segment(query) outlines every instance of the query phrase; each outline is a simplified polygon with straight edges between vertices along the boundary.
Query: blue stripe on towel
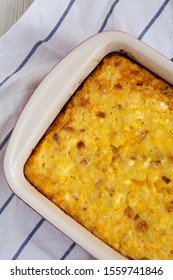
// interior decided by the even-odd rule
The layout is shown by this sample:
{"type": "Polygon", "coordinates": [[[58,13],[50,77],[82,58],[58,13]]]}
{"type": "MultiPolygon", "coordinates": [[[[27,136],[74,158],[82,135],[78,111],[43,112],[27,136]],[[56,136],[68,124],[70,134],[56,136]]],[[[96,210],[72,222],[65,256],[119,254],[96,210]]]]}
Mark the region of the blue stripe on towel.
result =
{"type": "Polygon", "coordinates": [[[8,141],[12,133],[13,128],[6,136],[2,142],[0,144],[0,152],[2,150],[5,145],[8,141]]]}
{"type": "Polygon", "coordinates": [[[75,1],[76,0],[71,0],[68,5],[66,9],[60,19],[52,30],[46,38],[37,42],[33,47],[31,50],[22,62],[15,71],[8,76],[1,82],[0,83],[0,87],[7,81],[15,74],[21,70],[27,63],[33,55],[38,48],[39,47],[44,43],[48,42],[56,32],[62,23],[69,12],[71,8],[75,1]]]}
{"type": "Polygon", "coordinates": [[[102,32],[104,29],[109,19],[113,12],[115,7],[118,3],[120,0],[115,0],[117,1],[114,1],[109,11],[106,16],[106,17],[101,26],[99,30],[99,32],[102,32]]]}
{"type": "Polygon", "coordinates": [[[13,198],[14,197],[14,193],[12,193],[3,205],[0,209],[0,216],[2,213],[6,208],[9,204],[13,198]]]}
{"type": "MultiPolygon", "coordinates": [[[[1,208],[0,209],[0,216],[2,213],[6,208],[9,204],[13,198],[14,197],[14,193],[13,192],[5,202],[1,208]]],[[[6,136],[2,142],[0,144],[0,151],[2,150],[5,145],[8,141],[12,133],[12,129],[6,136]]]]}
{"type": "Polygon", "coordinates": [[[27,237],[23,243],[17,251],[16,253],[12,259],[13,260],[19,259],[18,258],[19,256],[30,240],[37,231],[41,226],[45,220],[46,219],[42,218],[41,219],[36,225],[31,232],[27,237]]]}
{"type": "Polygon", "coordinates": [[[59,259],[61,260],[65,260],[66,258],[74,248],[76,245],[77,244],[73,242],[70,246],[65,252],[63,256],[59,259]]]}
{"type": "Polygon", "coordinates": [[[169,2],[169,0],[166,0],[162,5],[155,15],[148,24],[142,32],[138,37],[139,40],[141,40],[149,29],[150,29],[153,24],[157,19],[165,8],[166,6],[169,2]]]}

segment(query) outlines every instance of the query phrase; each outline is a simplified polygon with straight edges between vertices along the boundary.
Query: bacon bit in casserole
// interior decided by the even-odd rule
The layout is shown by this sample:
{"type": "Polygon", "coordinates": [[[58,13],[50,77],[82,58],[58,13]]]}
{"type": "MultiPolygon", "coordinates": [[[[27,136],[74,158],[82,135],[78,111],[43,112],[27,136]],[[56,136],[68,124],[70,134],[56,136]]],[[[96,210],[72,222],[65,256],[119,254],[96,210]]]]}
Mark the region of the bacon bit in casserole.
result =
{"type": "Polygon", "coordinates": [[[79,149],[85,148],[85,145],[83,141],[79,141],[76,146],[78,150],[79,149]]]}
{"type": "Polygon", "coordinates": [[[122,89],[123,88],[121,84],[119,83],[114,86],[118,89],[122,89]]]}
{"type": "Polygon", "coordinates": [[[64,128],[65,130],[71,132],[75,132],[75,128],[70,126],[68,126],[64,128]]]}
{"type": "Polygon", "coordinates": [[[140,216],[138,215],[140,214],[136,214],[134,218],[134,221],[138,220],[140,216]]]}
{"type": "Polygon", "coordinates": [[[168,160],[173,161],[173,156],[171,154],[169,157],[168,155],[168,160]]]}
{"type": "Polygon", "coordinates": [[[58,144],[60,139],[60,138],[58,134],[59,133],[55,133],[53,136],[53,140],[57,142],[58,144]]]}
{"type": "Polygon", "coordinates": [[[155,160],[155,162],[158,166],[161,162],[160,160],[155,160]]]}
{"type": "Polygon", "coordinates": [[[81,97],[81,103],[80,103],[82,107],[86,107],[87,104],[89,104],[89,100],[87,98],[83,97],[82,99],[81,97]]]}
{"type": "Polygon", "coordinates": [[[160,164],[161,164],[161,161],[159,160],[153,160],[151,161],[149,166],[151,167],[149,168],[156,169],[157,169],[160,164]]]}
{"type": "Polygon", "coordinates": [[[130,218],[133,218],[134,216],[134,211],[132,207],[128,206],[124,209],[124,214],[130,218]]]}
{"type": "Polygon", "coordinates": [[[103,93],[107,93],[109,88],[109,86],[108,81],[107,83],[104,79],[103,81],[99,81],[97,87],[98,85],[98,89],[103,93]]]}
{"type": "Polygon", "coordinates": [[[167,207],[167,211],[169,212],[173,212],[173,201],[170,201],[167,207]]]}
{"type": "Polygon", "coordinates": [[[101,118],[105,118],[105,113],[100,111],[96,113],[96,117],[97,116],[101,118]]]}
{"type": "Polygon", "coordinates": [[[136,156],[131,156],[132,161],[133,160],[136,160],[136,156]]]}
{"type": "Polygon", "coordinates": [[[112,162],[116,162],[115,161],[117,157],[114,155],[113,155],[111,159],[112,162]]]}
{"type": "Polygon", "coordinates": [[[140,140],[139,141],[141,142],[148,136],[149,132],[148,130],[145,130],[141,132],[140,136],[140,140]]]}
{"type": "Polygon", "coordinates": [[[138,86],[143,86],[143,82],[141,81],[139,81],[135,84],[138,86]]]}
{"type": "Polygon", "coordinates": [[[116,148],[114,145],[110,145],[111,149],[113,153],[117,153],[120,149],[120,147],[116,148]]]}
{"type": "Polygon", "coordinates": [[[138,75],[139,74],[139,70],[131,70],[131,73],[135,75],[138,75]]]}
{"type": "Polygon", "coordinates": [[[169,104],[168,107],[169,105],[169,110],[173,110],[173,99],[171,95],[169,98],[169,104]]]}
{"type": "Polygon", "coordinates": [[[120,60],[119,62],[117,58],[117,61],[114,61],[114,65],[115,67],[120,66],[122,62],[120,60]]]}
{"type": "Polygon", "coordinates": [[[85,159],[82,159],[80,163],[83,165],[86,165],[88,163],[88,159],[84,158],[85,159]]]}
{"type": "Polygon", "coordinates": [[[172,180],[165,176],[162,176],[162,180],[167,184],[169,184],[171,181],[172,180]]]}
{"type": "Polygon", "coordinates": [[[146,221],[144,220],[142,221],[140,221],[140,222],[136,224],[136,230],[142,232],[143,232],[147,231],[149,227],[146,221]]]}

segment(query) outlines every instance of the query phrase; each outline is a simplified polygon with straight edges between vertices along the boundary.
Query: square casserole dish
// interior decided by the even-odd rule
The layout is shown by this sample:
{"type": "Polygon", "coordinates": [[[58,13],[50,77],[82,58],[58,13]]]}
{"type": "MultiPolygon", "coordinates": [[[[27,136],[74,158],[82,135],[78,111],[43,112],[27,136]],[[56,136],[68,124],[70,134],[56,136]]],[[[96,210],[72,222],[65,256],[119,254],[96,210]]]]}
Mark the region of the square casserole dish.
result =
{"type": "Polygon", "coordinates": [[[7,148],[4,160],[4,170],[7,181],[10,187],[16,195],[48,221],[96,258],[99,259],[113,259],[122,260],[126,258],[96,237],[72,218],[66,214],[58,207],[33,187],[26,179],[23,172],[25,163],[32,151],[63,107],[82,82],[93,70],[106,55],[112,52],[117,52],[124,53],[171,84],[173,84],[173,63],[160,54],[134,37],[125,33],[113,31],[108,31],[97,34],[87,40],[73,50],[54,67],[48,74],[35,91],[24,109],[14,129],[7,148]]]}

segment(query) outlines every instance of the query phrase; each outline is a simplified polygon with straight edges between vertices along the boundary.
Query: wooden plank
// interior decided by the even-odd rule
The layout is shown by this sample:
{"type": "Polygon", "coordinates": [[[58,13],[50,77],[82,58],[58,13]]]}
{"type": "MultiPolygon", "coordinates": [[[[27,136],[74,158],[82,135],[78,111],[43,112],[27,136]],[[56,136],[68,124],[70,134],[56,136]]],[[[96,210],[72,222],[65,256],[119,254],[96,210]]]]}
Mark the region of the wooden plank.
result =
{"type": "Polygon", "coordinates": [[[7,32],[12,25],[18,20],[32,3],[35,0],[0,0],[0,36],[1,36],[6,32],[7,32]]]}

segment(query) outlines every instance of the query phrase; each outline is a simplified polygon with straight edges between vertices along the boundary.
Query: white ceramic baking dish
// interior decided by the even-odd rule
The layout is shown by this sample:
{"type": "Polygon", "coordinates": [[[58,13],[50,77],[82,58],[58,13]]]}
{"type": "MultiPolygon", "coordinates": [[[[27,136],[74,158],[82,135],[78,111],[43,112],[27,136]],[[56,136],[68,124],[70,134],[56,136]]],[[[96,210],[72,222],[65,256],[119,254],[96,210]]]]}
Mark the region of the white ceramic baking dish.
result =
{"type": "Polygon", "coordinates": [[[31,152],[66,102],[82,82],[96,66],[105,55],[113,51],[118,51],[126,53],[147,68],[160,76],[173,85],[173,63],[151,48],[130,35],[120,32],[110,31],[97,34],[87,40],[72,51],[51,70],[35,91],[23,111],[15,127],[7,148],[4,160],[4,169],[7,181],[14,193],[47,220],[95,257],[98,259],[125,259],[125,258],[100,240],[66,214],[34,188],[25,178],[23,172],[23,168],[26,161],[31,152]]]}

